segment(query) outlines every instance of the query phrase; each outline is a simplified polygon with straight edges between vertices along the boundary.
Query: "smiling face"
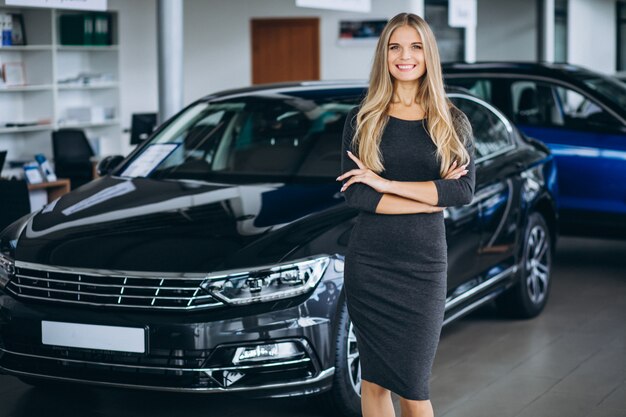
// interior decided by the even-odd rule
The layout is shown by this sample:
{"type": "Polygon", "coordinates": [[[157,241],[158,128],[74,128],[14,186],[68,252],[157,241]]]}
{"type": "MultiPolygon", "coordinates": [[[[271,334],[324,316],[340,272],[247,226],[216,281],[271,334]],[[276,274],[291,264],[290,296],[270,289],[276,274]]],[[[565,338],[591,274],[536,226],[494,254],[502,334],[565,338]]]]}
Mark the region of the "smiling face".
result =
{"type": "Polygon", "coordinates": [[[389,71],[395,80],[403,82],[411,81],[415,81],[425,74],[426,68],[422,39],[416,29],[410,26],[401,26],[394,30],[390,38],[388,45],[387,61],[389,71]]]}

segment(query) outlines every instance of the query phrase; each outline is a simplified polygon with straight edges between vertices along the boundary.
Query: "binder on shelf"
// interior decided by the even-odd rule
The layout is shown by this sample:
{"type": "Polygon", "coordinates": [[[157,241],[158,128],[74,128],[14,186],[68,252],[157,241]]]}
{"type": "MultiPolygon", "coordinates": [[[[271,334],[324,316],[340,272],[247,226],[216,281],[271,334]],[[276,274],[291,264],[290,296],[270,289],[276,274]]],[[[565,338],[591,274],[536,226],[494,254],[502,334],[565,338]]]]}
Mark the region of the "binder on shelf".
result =
{"type": "Polygon", "coordinates": [[[94,45],[111,45],[111,37],[110,33],[111,17],[110,13],[69,13],[60,15],[60,44],[65,45],[85,46],[94,45]]]}
{"type": "Polygon", "coordinates": [[[106,13],[99,13],[94,15],[94,45],[111,45],[110,28],[110,15],[106,13]]]}
{"type": "Polygon", "coordinates": [[[84,35],[83,44],[87,46],[94,44],[94,17],[90,14],[84,14],[84,35]]]}
{"type": "Polygon", "coordinates": [[[0,16],[0,27],[2,36],[2,40],[1,45],[4,46],[12,46],[12,17],[10,14],[2,13],[0,16]]]}
{"type": "Polygon", "coordinates": [[[85,41],[85,20],[83,14],[64,14],[59,17],[60,29],[60,43],[63,45],[84,45],[85,41]]]}

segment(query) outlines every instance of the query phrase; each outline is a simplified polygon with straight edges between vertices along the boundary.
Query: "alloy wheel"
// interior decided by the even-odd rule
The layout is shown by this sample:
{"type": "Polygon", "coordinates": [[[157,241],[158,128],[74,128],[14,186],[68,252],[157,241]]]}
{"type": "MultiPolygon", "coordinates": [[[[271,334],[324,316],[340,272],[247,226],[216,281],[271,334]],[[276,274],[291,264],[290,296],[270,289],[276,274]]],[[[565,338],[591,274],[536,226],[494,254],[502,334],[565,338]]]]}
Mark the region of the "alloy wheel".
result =
{"type": "Polygon", "coordinates": [[[353,323],[350,321],[347,344],[347,359],[348,371],[350,375],[350,381],[353,389],[360,397],[361,393],[361,368],[360,359],[354,327],[353,323]]]}
{"type": "Polygon", "coordinates": [[[531,230],[528,236],[526,260],[526,286],[530,300],[535,304],[541,304],[546,296],[550,277],[549,270],[549,264],[550,260],[549,255],[550,246],[549,237],[545,229],[539,225],[535,225],[531,230]]]}

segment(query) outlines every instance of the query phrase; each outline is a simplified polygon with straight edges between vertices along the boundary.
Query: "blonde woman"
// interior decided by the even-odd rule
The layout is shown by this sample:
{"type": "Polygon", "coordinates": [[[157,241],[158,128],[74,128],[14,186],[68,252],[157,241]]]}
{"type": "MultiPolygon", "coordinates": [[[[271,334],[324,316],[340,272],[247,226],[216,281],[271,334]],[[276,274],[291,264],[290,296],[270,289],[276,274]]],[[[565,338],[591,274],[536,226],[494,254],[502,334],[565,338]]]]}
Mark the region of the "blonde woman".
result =
{"type": "Polygon", "coordinates": [[[344,181],[342,189],[348,205],[360,210],[345,257],[344,280],[348,311],[355,328],[361,363],[361,404],[364,417],[394,417],[390,391],[400,396],[402,416],[434,417],[429,395],[429,380],[443,322],[446,294],[447,249],[443,213],[444,207],[468,204],[473,197],[475,181],[472,132],[468,118],[448,100],[444,91],[439,55],[434,35],[426,22],[418,15],[403,13],[391,19],[384,29],[377,44],[367,95],[362,104],[348,115],[343,136],[342,174],[336,179],[344,181]]]}

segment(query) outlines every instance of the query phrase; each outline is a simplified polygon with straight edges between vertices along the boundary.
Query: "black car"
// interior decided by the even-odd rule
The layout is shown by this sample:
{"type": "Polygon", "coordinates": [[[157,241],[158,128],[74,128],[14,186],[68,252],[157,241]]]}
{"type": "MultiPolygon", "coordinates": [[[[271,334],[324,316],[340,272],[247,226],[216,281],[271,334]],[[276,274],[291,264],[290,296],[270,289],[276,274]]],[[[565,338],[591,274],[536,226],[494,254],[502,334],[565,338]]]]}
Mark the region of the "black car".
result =
{"type": "MultiPolygon", "coordinates": [[[[347,206],[336,178],[341,172],[341,136],[347,112],[361,101],[366,84],[320,82],[266,86],[218,93],[195,102],[167,122],[127,158],[108,158],[100,166],[103,176],[9,226],[0,236],[0,370],[35,385],[50,380],[171,391],[244,394],[250,398],[321,394],[340,412],[352,416],[360,411],[360,373],[358,349],[346,307],[342,284],[345,251],[358,211],[347,206]]],[[[550,286],[551,255],[556,241],[556,173],[552,157],[544,145],[522,136],[505,116],[482,100],[459,90],[448,90],[449,98],[469,117],[475,132],[477,177],[475,197],[470,205],[447,208],[444,214],[449,248],[449,273],[445,325],[494,299],[505,312],[521,317],[535,317],[546,304],[550,286]]]]}
{"type": "Polygon", "coordinates": [[[471,64],[450,63],[443,66],[446,84],[465,88],[494,105],[512,120],[522,132],[545,143],[554,155],[559,174],[559,207],[560,231],[567,234],[626,237],[626,169],[626,85],[609,76],[582,67],[569,64],[562,64],[511,62],[483,62],[471,64]]]}

